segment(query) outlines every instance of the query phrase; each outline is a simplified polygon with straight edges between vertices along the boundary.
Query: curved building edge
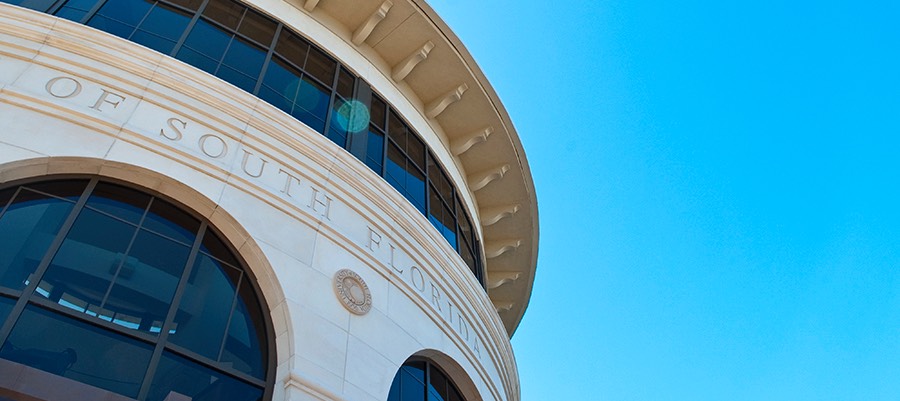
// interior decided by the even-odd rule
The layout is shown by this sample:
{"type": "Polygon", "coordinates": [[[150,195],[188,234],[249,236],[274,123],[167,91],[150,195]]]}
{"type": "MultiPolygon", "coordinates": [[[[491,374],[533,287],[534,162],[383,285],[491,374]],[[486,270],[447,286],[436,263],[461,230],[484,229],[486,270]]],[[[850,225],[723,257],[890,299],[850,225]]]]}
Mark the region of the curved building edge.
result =
{"type": "Polygon", "coordinates": [[[262,260],[254,270],[271,309],[277,337],[279,375],[284,393],[296,388],[314,389],[335,399],[383,399],[395,369],[411,356],[422,355],[454,362],[472,382],[458,384],[471,399],[518,400],[518,379],[512,352],[498,315],[484,311],[491,303],[469,276],[459,259],[399,194],[346,153],[338,151],[324,137],[246,93],[144,48],[70,22],[0,4],[4,11],[0,30],[5,39],[0,52],[0,103],[10,124],[2,142],[0,182],[77,173],[110,177],[156,191],[192,207],[215,222],[236,226],[229,237],[245,258],[262,260]],[[356,326],[348,311],[339,308],[333,293],[317,293],[309,283],[332,279],[323,270],[353,267],[370,285],[374,293],[373,312],[384,320],[370,327],[356,326]],[[306,227],[310,249],[296,249],[295,237],[261,225],[260,214],[271,210],[273,218],[306,227]],[[307,338],[301,334],[311,326],[336,328],[345,345],[301,343],[321,341],[335,333],[315,333],[307,338]],[[416,332],[419,318],[433,322],[438,332],[416,332]],[[391,334],[412,339],[413,348],[391,345],[391,334]],[[297,271],[284,269],[298,261],[309,276],[297,281],[297,271]],[[306,358],[297,349],[338,353],[306,358]],[[302,302],[292,302],[290,293],[306,293],[302,302]],[[341,254],[342,260],[320,260],[341,254]]]}

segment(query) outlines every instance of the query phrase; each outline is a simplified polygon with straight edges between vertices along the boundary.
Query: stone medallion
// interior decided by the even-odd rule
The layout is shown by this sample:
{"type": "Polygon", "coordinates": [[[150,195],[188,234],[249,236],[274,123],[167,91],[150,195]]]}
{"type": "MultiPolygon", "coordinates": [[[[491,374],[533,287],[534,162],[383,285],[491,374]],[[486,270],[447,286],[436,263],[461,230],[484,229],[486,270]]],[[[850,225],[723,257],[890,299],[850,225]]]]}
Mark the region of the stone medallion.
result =
{"type": "Polygon", "coordinates": [[[358,315],[364,315],[371,309],[372,299],[371,293],[367,285],[361,277],[353,271],[348,269],[341,269],[334,275],[334,286],[338,297],[344,306],[351,312],[358,315]]]}

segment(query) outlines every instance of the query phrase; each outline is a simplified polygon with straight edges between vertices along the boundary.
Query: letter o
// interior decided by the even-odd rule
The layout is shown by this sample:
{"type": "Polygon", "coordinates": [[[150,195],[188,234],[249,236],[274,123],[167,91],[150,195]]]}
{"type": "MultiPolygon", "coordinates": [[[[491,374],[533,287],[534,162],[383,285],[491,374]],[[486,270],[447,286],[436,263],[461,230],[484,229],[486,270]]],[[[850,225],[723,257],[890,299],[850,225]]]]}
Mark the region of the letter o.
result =
{"type": "Polygon", "coordinates": [[[228,150],[227,143],[219,137],[215,135],[211,134],[206,134],[201,136],[199,140],[199,146],[202,152],[206,155],[212,158],[220,158],[226,155],[228,150]],[[215,138],[220,144],[220,148],[217,153],[212,153],[207,150],[207,143],[210,138],[215,138]]]}
{"type": "Polygon", "coordinates": [[[413,286],[420,292],[424,292],[425,288],[424,275],[417,266],[411,266],[411,277],[413,286]],[[416,276],[417,272],[418,273],[420,285],[416,285],[416,276]]]}
{"type": "Polygon", "coordinates": [[[49,80],[45,86],[45,90],[54,97],[64,99],[73,97],[79,94],[82,90],[82,84],[73,78],[60,76],[49,80]],[[71,81],[75,85],[68,94],[59,94],[54,92],[54,88],[56,87],[56,84],[62,80],[71,81]]]}

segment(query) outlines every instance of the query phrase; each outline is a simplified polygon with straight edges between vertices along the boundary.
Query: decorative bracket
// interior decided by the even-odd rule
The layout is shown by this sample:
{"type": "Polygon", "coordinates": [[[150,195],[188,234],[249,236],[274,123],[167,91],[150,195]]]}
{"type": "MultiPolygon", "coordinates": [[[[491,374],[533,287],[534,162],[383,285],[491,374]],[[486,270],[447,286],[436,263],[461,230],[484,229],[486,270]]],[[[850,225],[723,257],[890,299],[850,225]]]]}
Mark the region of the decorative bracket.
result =
{"type": "Polygon", "coordinates": [[[515,303],[511,302],[493,301],[492,302],[495,308],[498,313],[505,312],[511,310],[515,303]]]}
{"type": "Polygon", "coordinates": [[[468,88],[467,84],[463,83],[453,90],[440,97],[431,103],[426,108],[426,116],[429,118],[435,118],[440,114],[451,104],[460,100],[462,96],[468,88]]]}
{"type": "Polygon", "coordinates": [[[311,12],[315,9],[318,4],[320,0],[306,0],[304,6],[303,5],[304,9],[308,12],[311,12]]]}
{"type": "Polygon", "coordinates": [[[510,205],[481,210],[482,222],[482,226],[485,227],[495,224],[503,219],[511,216],[518,212],[520,208],[520,205],[516,204],[514,205],[510,205]]]}
{"type": "Polygon", "coordinates": [[[390,0],[386,0],[372,15],[361,25],[357,29],[353,34],[352,41],[357,46],[361,45],[368,37],[377,25],[379,23],[386,17],[387,13],[391,8],[393,4],[390,0]]]}
{"type": "Polygon", "coordinates": [[[431,41],[427,41],[423,46],[414,52],[401,62],[394,66],[392,70],[392,77],[396,83],[405,79],[408,74],[413,70],[415,66],[426,59],[428,55],[435,45],[431,41]]]}
{"type": "Polygon", "coordinates": [[[493,181],[500,179],[510,170],[510,164],[505,164],[501,166],[481,173],[474,174],[468,177],[468,181],[473,192],[477,191],[483,188],[493,181]]]}
{"type": "Polygon", "coordinates": [[[451,142],[451,150],[455,156],[459,156],[467,151],[476,144],[485,142],[494,131],[493,127],[489,126],[485,128],[466,135],[459,139],[451,142]]]}
{"type": "Polygon", "coordinates": [[[518,272],[498,272],[492,273],[488,272],[487,289],[494,289],[503,285],[516,281],[522,275],[518,272]]]}
{"type": "Polygon", "coordinates": [[[522,243],[522,239],[513,239],[511,240],[500,241],[492,242],[488,243],[485,248],[485,254],[487,258],[492,259],[500,256],[510,251],[517,249],[522,243]]]}

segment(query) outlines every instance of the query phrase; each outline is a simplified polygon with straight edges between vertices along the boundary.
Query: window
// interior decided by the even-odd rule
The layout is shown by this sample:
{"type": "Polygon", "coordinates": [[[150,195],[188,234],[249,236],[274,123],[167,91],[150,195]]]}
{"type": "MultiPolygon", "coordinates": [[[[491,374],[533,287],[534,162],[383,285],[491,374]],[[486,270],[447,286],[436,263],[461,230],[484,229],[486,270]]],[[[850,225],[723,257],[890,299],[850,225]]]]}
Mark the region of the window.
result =
{"type": "Polygon", "coordinates": [[[424,360],[413,360],[403,364],[395,377],[389,392],[387,401],[465,401],[451,379],[432,363],[424,360]]]}
{"type": "Polygon", "coordinates": [[[34,374],[19,376],[19,388],[37,384],[47,374],[62,376],[80,383],[75,391],[108,391],[140,400],[162,401],[175,392],[195,400],[258,401],[272,391],[267,316],[251,276],[229,246],[208,223],[178,205],[142,191],[96,179],[55,180],[0,189],[0,271],[0,367],[27,366],[34,374]]]}
{"type": "Polygon", "coordinates": [[[366,102],[353,98],[359,89],[368,85],[316,46],[278,22],[237,1],[231,0],[0,0],[82,23],[140,44],[183,61],[255,95],[300,121],[350,152],[389,183],[429,220],[436,229],[459,254],[479,281],[484,283],[479,245],[473,231],[461,232],[473,227],[466,214],[458,212],[459,196],[442,167],[418,135],[391,106],[376,94],[362,96],[366,102]],[[356,147],[351,139],[356,133],[361,134],[356,147]]]}

